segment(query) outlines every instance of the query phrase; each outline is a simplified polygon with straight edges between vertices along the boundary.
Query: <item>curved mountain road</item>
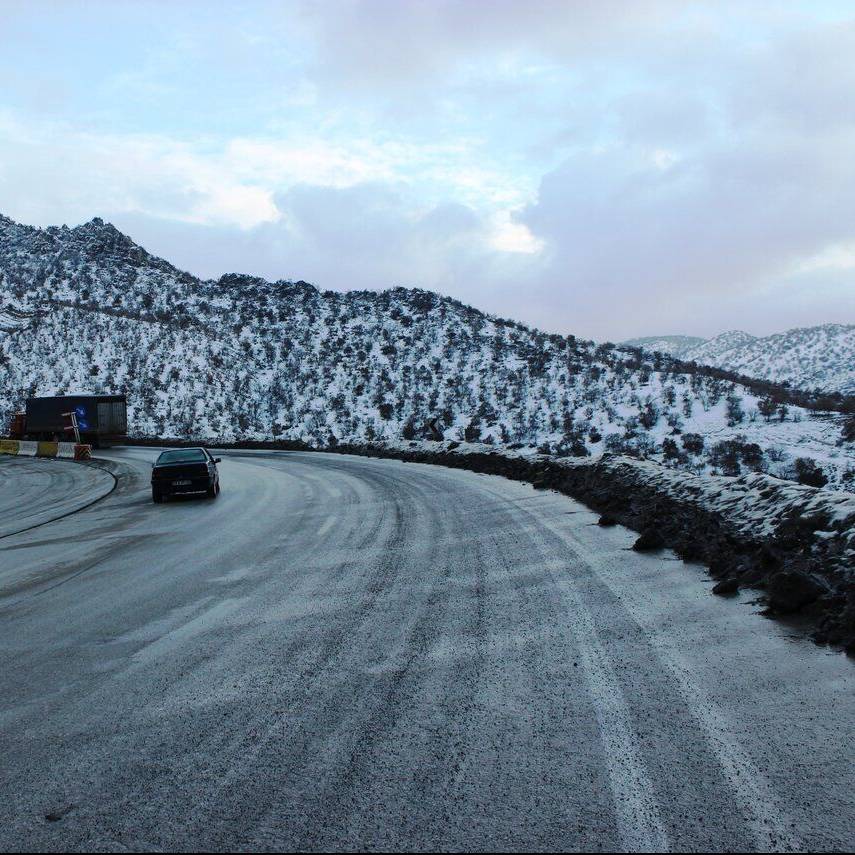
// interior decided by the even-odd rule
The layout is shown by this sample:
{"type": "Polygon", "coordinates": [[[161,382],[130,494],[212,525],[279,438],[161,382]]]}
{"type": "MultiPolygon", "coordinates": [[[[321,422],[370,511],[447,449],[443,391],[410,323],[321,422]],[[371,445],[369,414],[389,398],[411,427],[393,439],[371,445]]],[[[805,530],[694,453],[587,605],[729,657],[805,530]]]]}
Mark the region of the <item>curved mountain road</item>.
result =
{"type": "MultiPolygon", "coordinates": [[[[568,498],[500,478],[424,465],[323,454],[223,452],[221,497],[152,505],[147,482],[155,448],[105,452],[120,476],[116,491],[87,509],[0,541],[0,850],[240,849],[841,850],[855,845],[854,665],[756,614],[750,602],[712,598],[704,571],[666,554],[631,553],[632,531],[597,528],[595,515],[568,498]]],[[[6,519],[28,511],[7,500],[6,519]]],[[[30,460],[32,474],[56,462],[30,460]]]]}
{"type": "Polygon", "coordinates": [[[5,537],[52,521],[80,510],[106,496],[114,489],[115,481],[112,475],[94,465],[70,465],[64,460],[47,459],[35,461],[31,458],[0,455],[0,537],[5,537]]]}

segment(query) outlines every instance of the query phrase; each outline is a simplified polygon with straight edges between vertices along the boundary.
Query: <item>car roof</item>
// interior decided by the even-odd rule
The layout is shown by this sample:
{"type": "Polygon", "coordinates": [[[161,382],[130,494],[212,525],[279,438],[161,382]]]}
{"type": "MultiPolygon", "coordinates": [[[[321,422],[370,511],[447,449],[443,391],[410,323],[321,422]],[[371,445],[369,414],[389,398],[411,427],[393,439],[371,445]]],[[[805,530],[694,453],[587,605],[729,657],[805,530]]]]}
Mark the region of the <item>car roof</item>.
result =
{"type": "Polygon", "coordinates": [[[199,451],[209,455],[209,453],[206,448],[200,446],[198,447],[188,447],[170,448],[161,450],[159,457],[165,454],[179,452],[199,451]]]}

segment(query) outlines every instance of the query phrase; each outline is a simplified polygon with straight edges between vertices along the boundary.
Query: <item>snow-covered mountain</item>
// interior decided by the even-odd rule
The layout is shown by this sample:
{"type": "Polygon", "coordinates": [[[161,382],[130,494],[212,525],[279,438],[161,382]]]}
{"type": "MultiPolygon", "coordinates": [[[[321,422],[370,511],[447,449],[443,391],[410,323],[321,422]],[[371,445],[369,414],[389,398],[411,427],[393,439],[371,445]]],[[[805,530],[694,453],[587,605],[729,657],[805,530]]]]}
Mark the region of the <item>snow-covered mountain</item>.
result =
{"type": "Polygon", "coordinates": [[[643,337],[626,340],[621,344],[642,348],[646,350],[666,353],[676,357],[696,346],[703,344],[707,340],[699,337],[678,335],[667,335],[663,336],[655,336],[643,337]]]}
{"type": "Polygon", "coordinates": [[[837,391],[847,394],[855,394],[855,325],[827,324],[821,326],[793,329],[786,332],[765,337],[754,337],[742,332],[724,333],[681,354],[682,358],[721,367],[754,377],[761,377],[777,382],[787,382],[798,388],[837,391]]]}
{"type": "Polygon", "coordinates": [[[233,274],[203,281],[148,253],[112,226],[97,219],[76,228],[31,228],[0,217],[0,418],[4,418],[30,394],[126,391],[129,398],[129,430],[136,435],[217,439],[294,439],[321,446],[343,442],[428,436],[427,423],[436,421],[444,437],[577,454],[625,451],[698,471],[740,472],[755,468],[795,476],[797,458],[814,458],[833,484],[846,485],[855,478],[855,448],[839,442],[843,417],[836,413],[813,415],[783,390],[745,385],[715,369],[688,370],[664,355],[544,333],[485,313],[430,292],[400,288],[377,292],[322,292],[302,281],[273,281],[233,274]]]}
{"type": "Polygon", "coordinates": [[[741,331],[729,331],[707,340],[686,336],[663,336],[634,339],[623,343],[669,354],[679,359],[716,366],[748,376],[766,379],[776,383],[787,383],[795,388],[855,394],[855,325],[827,324],[808,328],[798,328],[766,337],[757,337],[741,331]]]}

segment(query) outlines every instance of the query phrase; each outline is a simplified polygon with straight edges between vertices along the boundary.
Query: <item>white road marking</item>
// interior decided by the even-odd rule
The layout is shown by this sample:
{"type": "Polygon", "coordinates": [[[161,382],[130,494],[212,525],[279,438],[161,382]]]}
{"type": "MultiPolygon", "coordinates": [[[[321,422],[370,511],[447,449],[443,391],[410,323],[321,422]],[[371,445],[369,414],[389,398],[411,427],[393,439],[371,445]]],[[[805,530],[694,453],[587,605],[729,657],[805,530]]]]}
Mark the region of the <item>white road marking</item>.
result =
{"type": "Polygon", "coordinates": [[[669,851],[667,835],[659,813],[655,790],[636,747],[637,741],[624,695],[607,655],[603,649],[590,614],[570,581],[557,581],[557,585],[569,602],[571,608],[568,621],[576,642],[598,721],[621,842],[626,851],[657,852],[669,851]]]}
{"type": "Polygon", "coordinates": [[[803,851],[803,847],[791,831],[792,823],[779,804],[770,784],[733,735],[733,728],[724,712],[691,675],[691,671],[679,653],[650,622],[643,610],[622,596],[622,592],[610,582],[607,573],[600,572],[601,567],[597,556],[543,514],[539,519],[542,524],[560,538],[591,567],[597,577],[618,599],[633,619],[644,632],[662,664],[672,676],[688,710],[699,724],[708,744],[722,767],[725,779],[734,791],[737,803],[743,806],[751,815],[750,826],[760,851],[803,851]]]}
{"type": "Polygon", "coordinates": [[[317,532],[317,536],[320,537],[324,536],[332,527],[334,525],[336,517],[331,515],[322,525],[317,532]]]}

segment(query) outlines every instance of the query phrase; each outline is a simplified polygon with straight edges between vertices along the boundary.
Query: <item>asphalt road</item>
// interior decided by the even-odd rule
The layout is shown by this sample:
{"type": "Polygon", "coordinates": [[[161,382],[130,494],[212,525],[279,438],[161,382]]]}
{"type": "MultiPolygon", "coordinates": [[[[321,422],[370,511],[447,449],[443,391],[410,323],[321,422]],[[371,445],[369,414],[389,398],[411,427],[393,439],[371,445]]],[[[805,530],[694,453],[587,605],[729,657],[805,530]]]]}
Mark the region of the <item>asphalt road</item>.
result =
{"type": "MultiPolygon", "coordinates": [[[[703,570],[664,554],[644,557],[628,550],[634,533],[594,526],[596,516],[567,498],[494,477],[415,464],[318,454],[223,454],[221,497],[152,505],[147,481],[154,449],[110,451],[119,486],[89,508],[0,539],[0,847],[4,850],[250,849],[845,850],[855,845],[855,662],[813,646],[797,630],[763,619],[749,601],[714,598],[703,570]]],[[[72,462],[2,460],[3,522],[11,532],[23,519],[62,466],[76,496],[104,487],[72,462]],[[8,499],[18,483],[26,503],[8,499]]]]}
{"type": "Polygon", "coordinates": [[[34,460],[26,457],[4,456],[0,468],[0,537],[19,532],[74,512],[113,491],[115,482],[113,476],[100,469],[86,465],[71,465],[65,460],[34,460]]]}

